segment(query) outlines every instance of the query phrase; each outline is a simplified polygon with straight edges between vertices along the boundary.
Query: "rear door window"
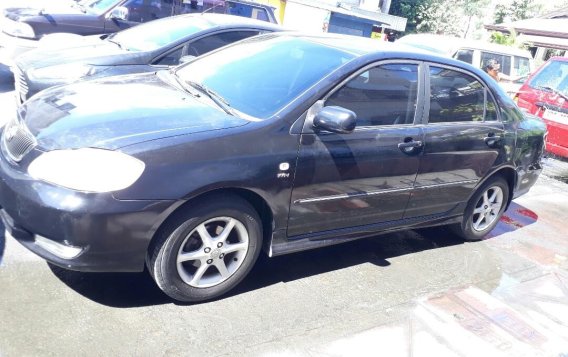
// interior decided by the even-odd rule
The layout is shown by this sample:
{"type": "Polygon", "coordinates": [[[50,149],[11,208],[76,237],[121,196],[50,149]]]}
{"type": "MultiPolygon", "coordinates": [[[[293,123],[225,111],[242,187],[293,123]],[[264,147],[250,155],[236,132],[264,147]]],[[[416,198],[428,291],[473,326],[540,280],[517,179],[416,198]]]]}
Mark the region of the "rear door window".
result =
{"type": "Polygon", "coordinates": [[[429,123],[466,122],[481,122],[485,120],[497,120],[497,116],[495,103],[491,100],[490,104],[486,109],[486,87],[474,77],[463,72],[445,68],[430,66],[430,100],[429,123]]]}

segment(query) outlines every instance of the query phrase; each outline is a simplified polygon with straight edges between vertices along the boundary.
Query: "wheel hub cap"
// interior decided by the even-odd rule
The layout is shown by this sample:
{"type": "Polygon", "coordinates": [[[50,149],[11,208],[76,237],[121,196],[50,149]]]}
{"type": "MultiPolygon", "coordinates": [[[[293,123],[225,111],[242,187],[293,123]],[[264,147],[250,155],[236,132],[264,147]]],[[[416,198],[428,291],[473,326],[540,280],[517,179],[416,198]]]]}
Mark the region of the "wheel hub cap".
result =
{"type": "Polygon", "coordinates": [[[221,254],[221,250],[217,248],[218,249],[213,250],[211,254],[210,253],[210,258],[213,259],[218,259],[221,254]]]}

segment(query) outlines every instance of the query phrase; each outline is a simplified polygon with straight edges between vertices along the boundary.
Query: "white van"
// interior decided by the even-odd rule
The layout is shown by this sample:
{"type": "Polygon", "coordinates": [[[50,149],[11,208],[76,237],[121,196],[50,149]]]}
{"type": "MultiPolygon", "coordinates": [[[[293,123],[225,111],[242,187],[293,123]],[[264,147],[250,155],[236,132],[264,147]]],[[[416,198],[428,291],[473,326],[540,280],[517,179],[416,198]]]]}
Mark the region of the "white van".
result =
{"type": "Polygon", "coordinates": [[[535,69],[533,60],[529,51],[509,46],[495,44],[482,41],[477,41],[448,36],[429,34],[411,34],[403,37],[397,41],[408,45],[451,57],[469,63],[478,68],[483,68],[487,64],[489,60],[496,60],[500,65],[500,82],[507,91],[512,91],[507,87],[515,87],[516,82],[521,85],[528,76],[535,69]]]}

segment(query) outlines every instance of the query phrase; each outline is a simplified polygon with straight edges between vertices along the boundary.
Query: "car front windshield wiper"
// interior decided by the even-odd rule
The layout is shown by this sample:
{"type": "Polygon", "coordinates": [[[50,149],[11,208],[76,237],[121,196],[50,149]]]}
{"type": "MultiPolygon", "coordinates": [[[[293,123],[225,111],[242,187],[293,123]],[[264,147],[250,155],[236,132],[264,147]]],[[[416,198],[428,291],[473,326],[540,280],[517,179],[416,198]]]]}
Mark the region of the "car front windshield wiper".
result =
{"type": "Polygon", "coordinates": [[[230,103],[219,94],[218,93],[202,84],[196,82],[190,81],[183,81],[187,84],[205,94],[221,108],[228,114],[235,116],[236,115],[235,110],[231,107],[230,103]]]}
{"type": "Polygon", "coordinates": [[[109,36],[106,40],[112,43],[117,45],[120,49],[125,50],[129,50],[125,48],[124,48],[122,44],[117,41],[112,39],[113,38],[109,36]]]}
{"type": "Polygon", "coordinates": [[[175,73],[174,69],[169,69],[169,73],[175,80],[178,85],[185,91],[191,95],[197,98],[201,97],[201,94],[194,89],[195,88],[189,85],[184,81],[175,73]]]}
{"type": "Polygon", "coordinates": [[[540,89],[551,92],[559,96],[560,96],[566,100],[568,100],[568,96],[564,94],[558,90],[552,87],[548,86],[539,86],[538,89],[540,89]]]}

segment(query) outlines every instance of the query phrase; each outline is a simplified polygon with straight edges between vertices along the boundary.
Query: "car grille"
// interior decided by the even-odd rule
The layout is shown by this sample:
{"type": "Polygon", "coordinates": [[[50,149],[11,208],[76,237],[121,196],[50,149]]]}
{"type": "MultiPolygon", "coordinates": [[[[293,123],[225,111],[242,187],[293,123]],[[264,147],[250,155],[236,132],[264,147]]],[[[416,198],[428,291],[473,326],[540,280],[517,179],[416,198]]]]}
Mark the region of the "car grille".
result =
{"type": "Polygon", "coordinates": [[[22,102],[27,99],[27,95],[29,90],[28,85],[25,78],[23,73],[19,67],[15,66],[14,65],[13,70],[15,82],[15,91],[18,98],[20,102],[22,102]]]}
{"type": "Polygon", "coordinates": [[[37,146],[37,142],[33,135],[30,133],[25,124],[16,119],[11,121],[5,126],[2,137],[2,144],[8,157],[14,162],[18,162],[22,160],[22,158],[37,146]]]}

